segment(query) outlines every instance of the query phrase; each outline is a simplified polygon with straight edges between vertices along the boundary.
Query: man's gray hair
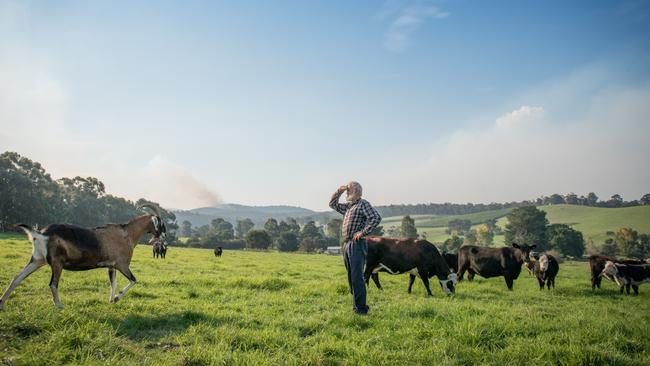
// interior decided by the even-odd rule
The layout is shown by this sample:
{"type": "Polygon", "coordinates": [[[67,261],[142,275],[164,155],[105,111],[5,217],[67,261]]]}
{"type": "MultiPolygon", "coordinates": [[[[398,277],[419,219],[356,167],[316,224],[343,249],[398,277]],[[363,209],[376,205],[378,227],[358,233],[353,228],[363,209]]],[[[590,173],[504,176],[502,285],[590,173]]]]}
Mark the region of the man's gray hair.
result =
{"type": "Polygon", "coordinates": [[[355,181],[350,181],[352,182],[349,182],[348,186],[353,189],[357,192],[361,193],[362,192],[362,188],[361,184],[355,181]]]}
{"type": "Polygon", "coordinates": [[[352,181],[348,183],[348,201],[355,201],[361,198],[362,194],[362,187],[359,182],[354,181],[352,181]]]}

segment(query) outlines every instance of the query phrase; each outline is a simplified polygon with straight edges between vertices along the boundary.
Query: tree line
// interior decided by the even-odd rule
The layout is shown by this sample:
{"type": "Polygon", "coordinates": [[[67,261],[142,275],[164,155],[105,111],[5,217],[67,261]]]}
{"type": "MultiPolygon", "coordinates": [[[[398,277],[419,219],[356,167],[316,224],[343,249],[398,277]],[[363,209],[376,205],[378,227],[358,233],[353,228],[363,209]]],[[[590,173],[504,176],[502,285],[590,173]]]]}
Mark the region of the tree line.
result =
{"type": "Polygon", "coordinates": [[[643,205],[650,205],[650,194],[644,194],[639,200],[625,201],[620,194],[615,194],[606,200],[600,200],[598,196],[593,192],[589,192],[588,194],[579,196],[575,193],[561,194],[553,194],[549,196],[543,196],[533,200],[526,200],[518,202],[479,204],[468,203],[464,204],[448,203],[408,204],[377,206],[377,209],[383,217],[411,215],[458,215],[475,213],[502,209],[536,205],[546,205],[567,204],[609,208],[624,207],[629,207],[643,205]]]}
{"type": "MultiPolygon", "coordinates": [[[[271,249],[286,252],[300,251],[307,252],[315,252],[324,250],[330,246],[340,246],[342,241],[341,234],[342,219],[332,219],[325,225],[319,225],[314,221],[309,221],[301,226],[294,217],[279,221],[273,218],[267,219],[262,228],[255,228],[253,221],[249,218],[237,221],[234,225],[220,217],[212,220],[211,224],[195,228],[189,221],[182,221],[178,232],[180,237],[187,237],[186,242],[177,244],[192,247],[213,248],[219,246],[226,249],[246,249],[266,250],[271,249]]],[[[383,228],[379,226],[372,231],[371,235],[383,235],[383,228]]]]}
{"type": "Polygon", "coordinates": [[[146,203],[152,204],[159,207],[162,217],[167,223],[170,239],[174,240],[173,234],[176,228],[174,213],[161,208],[157,203],[142,198],[135,202],[106,193],[104,184],[95,177],[85,177],[63,178],[54,180],[41,164],[13,152],[6,152],[0,155],[0,231],[11,231],[18,222],[41,228],[53,222],[64,222],[85,227],[95,227],[111,223],[122,223],[142,214],[136,207],[146,203]]]}

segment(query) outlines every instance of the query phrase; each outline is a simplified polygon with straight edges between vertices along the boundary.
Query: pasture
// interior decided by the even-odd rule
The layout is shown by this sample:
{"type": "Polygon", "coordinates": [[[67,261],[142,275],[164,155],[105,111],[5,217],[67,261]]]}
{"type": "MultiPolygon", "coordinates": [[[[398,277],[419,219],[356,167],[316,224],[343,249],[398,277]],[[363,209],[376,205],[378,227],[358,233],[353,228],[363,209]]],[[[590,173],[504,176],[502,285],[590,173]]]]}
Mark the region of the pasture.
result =
{"type": "MultiPolygon", "coordinates": [[[[621,227],[630,227],[641,233],[650,233],[650,206],[640,206],[620,208],[605,208],[563,204],[559,205],[536,206],[547,213],[547,218],[551,224],[560,223],[569,225],[582,232],[585,240],[592,239],[599,244],[608,238],[607,231],[615,232],[621,227]]],[[[424,233],[429,241],[436,242],[443,242],[452,235],[445,232],[449,221],[455,219],[469,220],[474,224],[478,224],[490,219],[498,219],[497,225],[504,228],[507,223],[507,215],[512,209],[502,209],[471,214],[459,215],[411,215],[420,234],[424,233]]],[[[383,218],[381,225],[387,230],[392,227],[400,227],[403,215],[383,218]]],[[[503,245],[504,235],[497,235],[494,239],[495,246],[503,245]]]]}
{"type": "MultiPolygon", "coordinates": [[[[171,364],[175,365],[232,364],[369,364],[494,364],[533,364],[650,365],[650,285],[642,285],[640,297],[620,296],[613,283],[606,282],[601,290],[592,293],[587,263],[562,263],[555,291],[540,291],[535,279],[523,271],[512,292],[508,292],[502,278],[459,283],[455,297],[446,298],[438,286],[432,287],[435,296],[427,298],[421,282],[417,280],[412,294],[406,294],[407,276],[380,275],[385,291],[380,292],[371,284],[369,294],[370,316],[353,315],[342,258],[337,256],[234,251],[226,251],[218,260],[210,250],[170,248],[166,260],[152,258],[151,246],[137,246],[131,267],[139,283],[117,304],[108,304],[109,288],[107,271],[64,272],[59,288],[64,310],[54,308],[48,286],[50,274],[48,267],[42,268],[22,283],[9,299],[0,315],[0,364],[32,365],[39,364],[171,364]]],[[[22,235],[0,236],[0,284],[3,290],[28,260],[32,248],[22,235]]],[[[128,283],[124,277],[119,277],[119,288],[128,283]]]]}

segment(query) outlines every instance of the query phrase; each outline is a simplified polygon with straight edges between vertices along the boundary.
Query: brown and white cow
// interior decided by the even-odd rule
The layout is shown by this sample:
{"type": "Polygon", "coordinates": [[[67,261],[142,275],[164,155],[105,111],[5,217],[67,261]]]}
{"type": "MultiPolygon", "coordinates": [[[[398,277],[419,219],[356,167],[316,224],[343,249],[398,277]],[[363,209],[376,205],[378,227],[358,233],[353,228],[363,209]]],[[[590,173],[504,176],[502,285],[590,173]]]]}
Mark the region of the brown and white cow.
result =
{"type": "Polygon", "coordinates": [[[638,295],[638,285],[645,282],[650,282],[650,265],[642,265],[622,264],[611,261],[607,261],[601,275],[611,277],[618,285],[622,295],[624,287],[628,296],[630,293],[630,287],[632,287],[634,291],[634,295],[638,295]]]}
{"type": "Polygon", "coordinates": [[[606,262],[611,261],[615,263],[623,264],[636,265],[642,265],[647,263],[641,260],[630,260],[618,259],[600,255],[593,255],[589,257],[589,261],[591,273],[592,291],[596,288],[600,288],[603,276],[609,280],[614,281],[614,279],[605,273],[603,273],[603,269],[605,268],[606,262]]]}
{"type": "Polygon", "coordinates": [[[535,262],[533,271],[538,281],[541,290],[543,290],[546,284],[548,291],[551,287],[555,288],[555,279],[559,271],[559,264],[557,260],[552,255],[548,254],[543,254],[535,262]]]}

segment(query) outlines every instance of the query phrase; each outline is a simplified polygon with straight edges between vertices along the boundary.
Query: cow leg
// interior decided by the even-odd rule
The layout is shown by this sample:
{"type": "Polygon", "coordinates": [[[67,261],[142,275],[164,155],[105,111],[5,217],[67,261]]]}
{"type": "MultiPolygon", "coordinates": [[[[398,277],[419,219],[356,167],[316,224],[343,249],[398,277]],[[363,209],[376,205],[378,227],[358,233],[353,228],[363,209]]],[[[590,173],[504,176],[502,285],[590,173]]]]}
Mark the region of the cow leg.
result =
{"type": "Polygon", "coordinates": [[[421,269],[423,270],[418,269],[418,272],[421,279],[427,291],[428,295],[429,296],[433,296],[431,291],[430,289],[429,282],[428,277],[429,279],[428,272],[427,273],[426,269],[421,269]]]}
{"type": "Polygon", "coordinates": [[[637,296],[638,294],[638,289],[639,289],[638,285],[632,285],[632,287],[634,291],[634,295],[637,296]]]}
{"type": "Polygon", "coordinates": [[[63,268],[62,264],[54,261],[51,265],[52,272],[50,284],[50,287],[55,305],[56,306],[61,309],[64,307],[60,300],[58,292],[58,284],[63,268]]]}
{"type": "Polygon", "coordinates": [[[544,284],[545,285],[543,280],[538,277],[539,278],[537,278],[540,289],[541,290],[545,289],[544,288],[544,284]]]}
{"type": "Polygon", "coordinates": [[[11,293],[22,281],[46,263],[44,260],[37,261],[32,257],[30,261],[23,269],[12,281],[0,300],[0,310],[2,310],[4,304],[11,293]]]}
{"type": "Polygon", "coordinates": [[[416,276],[412,274],[409,274],[409,280],[408,293],[410,294],[412,291],[412,287],[414,283],[416,276]]]}
{"type": "Polygon", "coordinates": [[[468,265],[467,265],[464,263],[460,265],[458,269],[458,281],[462,281],[464,277],[465,272],[468,270],[468,265]]]}
{"type": "Polygon", "coordinates": [[[620,289],[620,294],[623,294],[624,292],[624,286],[620,286],[619,291],[620,289]]]}
{"type": "Polygon", "coordinates": [[[514,279],[508,276],[504,276],[506,284],[508,288],[508,290],[512,291],[513,289],[514,279]]]}
{"type": "Polygon", "coordinates": [[[551,288],[552,280],[553,279],[549,278],[547,280],[546,286],[547,284],[547,290],[550,290],[551,288]]]}
{"type": "Polygon", "coordinates": [[[472,282],[476,273],[471,269],[468,269],[468,281],[472,282]]]}
{"type": "Polygon", "coordinates": [[[379,290],[383,290],[380,284],[379,280],[378,273],[373,273],[372,272],[371,277],[376,286],[379,290]]]}
{"type": "Polygon", "coordinates": [[[364,280],[367,287],[369,284],[370,277],[371,279],[372,277],[374,282],[374,275],[372,272],[372,267],[366,263],[364,273],[364,280]]]}
{"type": "Polygon", "coordinates": [[[626,294],[629,295],[630,295],[630,288],[631,286],[629,282],[625,285],[626,290],[626,294]]]}

